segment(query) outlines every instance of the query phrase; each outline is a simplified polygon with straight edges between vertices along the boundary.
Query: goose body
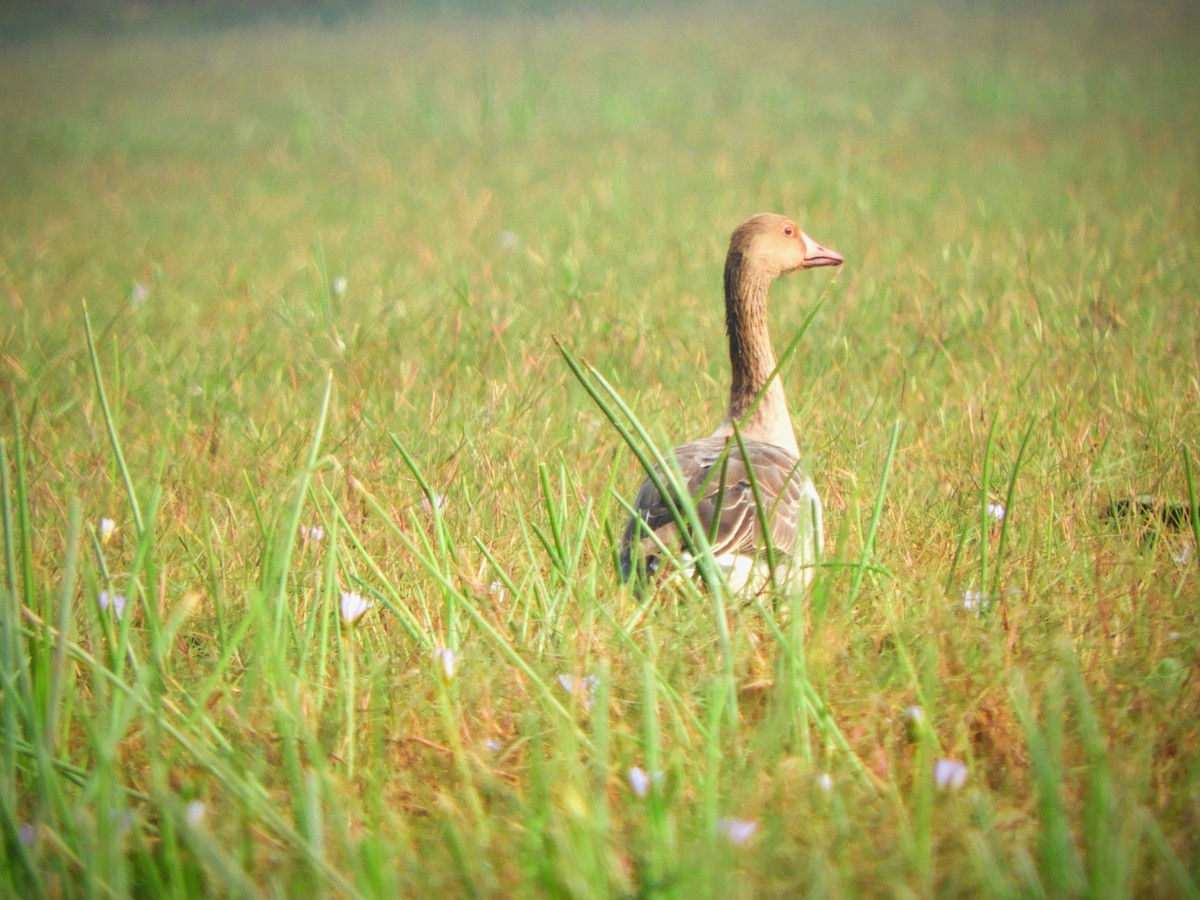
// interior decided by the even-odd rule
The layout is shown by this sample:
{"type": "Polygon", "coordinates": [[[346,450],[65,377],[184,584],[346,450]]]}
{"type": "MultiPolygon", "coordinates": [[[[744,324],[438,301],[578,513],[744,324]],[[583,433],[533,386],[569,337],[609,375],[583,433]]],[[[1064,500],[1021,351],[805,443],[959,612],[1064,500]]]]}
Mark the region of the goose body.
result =
{"type": "MultiPolygon", "coordinates": [[[[777,365],[767,327],[767,292],[774,279],[797,269],[841,265],[841,255],[816,243],[791,220],[777,214],[758,214],[746,220],[733,232],[725,267],[726,322],[732,373],[729,404],[726,416],[713,435],[679,446],[672,452],[718,563],[734,591],[769,581],[798,590],[810,582],[823,547],[823,525],[820,498],[810,477],[800,468],[798,446],[780,379],[771,377],[777,365]],[[734,431],[735,422],[741,437],[740,446],[734,431]]],[[[667,501],[648,478],[638,493],[622,539],[620,562],[623,578],[656,573],[663,548],[678,552],[684,568],[691,568],[687,544],[667,501]]]]}

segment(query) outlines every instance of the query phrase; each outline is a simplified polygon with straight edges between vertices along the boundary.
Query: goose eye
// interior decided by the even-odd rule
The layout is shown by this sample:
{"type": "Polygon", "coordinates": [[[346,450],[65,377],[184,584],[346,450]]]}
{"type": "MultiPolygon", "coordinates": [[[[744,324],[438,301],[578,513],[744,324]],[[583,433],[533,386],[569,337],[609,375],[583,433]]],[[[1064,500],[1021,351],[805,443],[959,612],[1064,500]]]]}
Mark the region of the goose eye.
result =
{"type": "Polygon", "coordinates": [[[795,235],[795,227],[789,224],[785,226],[783,230],[785,235],[790,238],[795,235]]]}

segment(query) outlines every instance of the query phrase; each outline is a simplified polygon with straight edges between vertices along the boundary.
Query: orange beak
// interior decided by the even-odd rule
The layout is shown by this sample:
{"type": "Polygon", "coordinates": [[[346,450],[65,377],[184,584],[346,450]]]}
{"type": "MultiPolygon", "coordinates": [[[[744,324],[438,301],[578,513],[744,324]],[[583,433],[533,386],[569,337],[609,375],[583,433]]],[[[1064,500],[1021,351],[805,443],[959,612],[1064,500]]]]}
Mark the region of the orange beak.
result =
{"type": "Polygon", "coordinates": [[[825,247],[816,242],[805,233],[801,232],[805,249],[805,253],[802,268],[811,268],[825,266],[837,266],[843,264],[844,260],[841,254],[834,250],[825,247]]]}

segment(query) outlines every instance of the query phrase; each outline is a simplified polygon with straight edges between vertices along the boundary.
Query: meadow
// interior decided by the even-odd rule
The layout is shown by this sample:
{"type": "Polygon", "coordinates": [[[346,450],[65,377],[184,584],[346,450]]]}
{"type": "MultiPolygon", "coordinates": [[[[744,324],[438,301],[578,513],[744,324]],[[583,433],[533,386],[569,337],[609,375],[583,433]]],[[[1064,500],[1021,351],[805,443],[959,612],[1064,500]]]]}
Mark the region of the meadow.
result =
{"type": "Polygon", "coordinates": [[[1187,2],[805,3],[537,8],[511,14],[462,6],[333,8],[338,14],[210,20],[186,7],[111,6],[106,27],[6,24],[0,35],[0,467],[3,516],[0,653],[0,891],[5,896],[1200,896],[1200,585],[1195,508],[1200,467],[1200,14],[1187,2]],[[827,559],[807,596],[738,596],[678,580],[638,596],[617,578],[616,545],[646,454],[712,431],[728,397],[720,271],[730,230],[757,210],[783,211],[848,260],[843,268],[792,274],[771,293],[775,346],[797,343],[783,371],[805,463],[825,501],[827,559]],[[1181,519],[1107,514],[1114,502],[1145,495],[1193,509],[1181,519]]]}

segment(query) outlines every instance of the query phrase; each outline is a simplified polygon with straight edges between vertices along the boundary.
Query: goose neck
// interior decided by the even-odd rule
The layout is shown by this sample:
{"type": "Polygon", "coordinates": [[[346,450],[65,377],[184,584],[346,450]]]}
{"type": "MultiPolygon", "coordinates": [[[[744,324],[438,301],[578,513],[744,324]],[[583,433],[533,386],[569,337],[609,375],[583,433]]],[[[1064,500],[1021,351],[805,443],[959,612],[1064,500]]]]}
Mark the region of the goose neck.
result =
{"type": "MultiPolygon", "coordinates": [[[[775,370],[776,361],[770,339],[767,318],[767,296],[771,279],[760,272],[734,265],[727,268],[726,289],[726,319],[732,375],[729,416],[734,419],[742,418],[775,370]]],[[[777,380],[772,386],[772,391],[779,388],[777,380]]]]}

